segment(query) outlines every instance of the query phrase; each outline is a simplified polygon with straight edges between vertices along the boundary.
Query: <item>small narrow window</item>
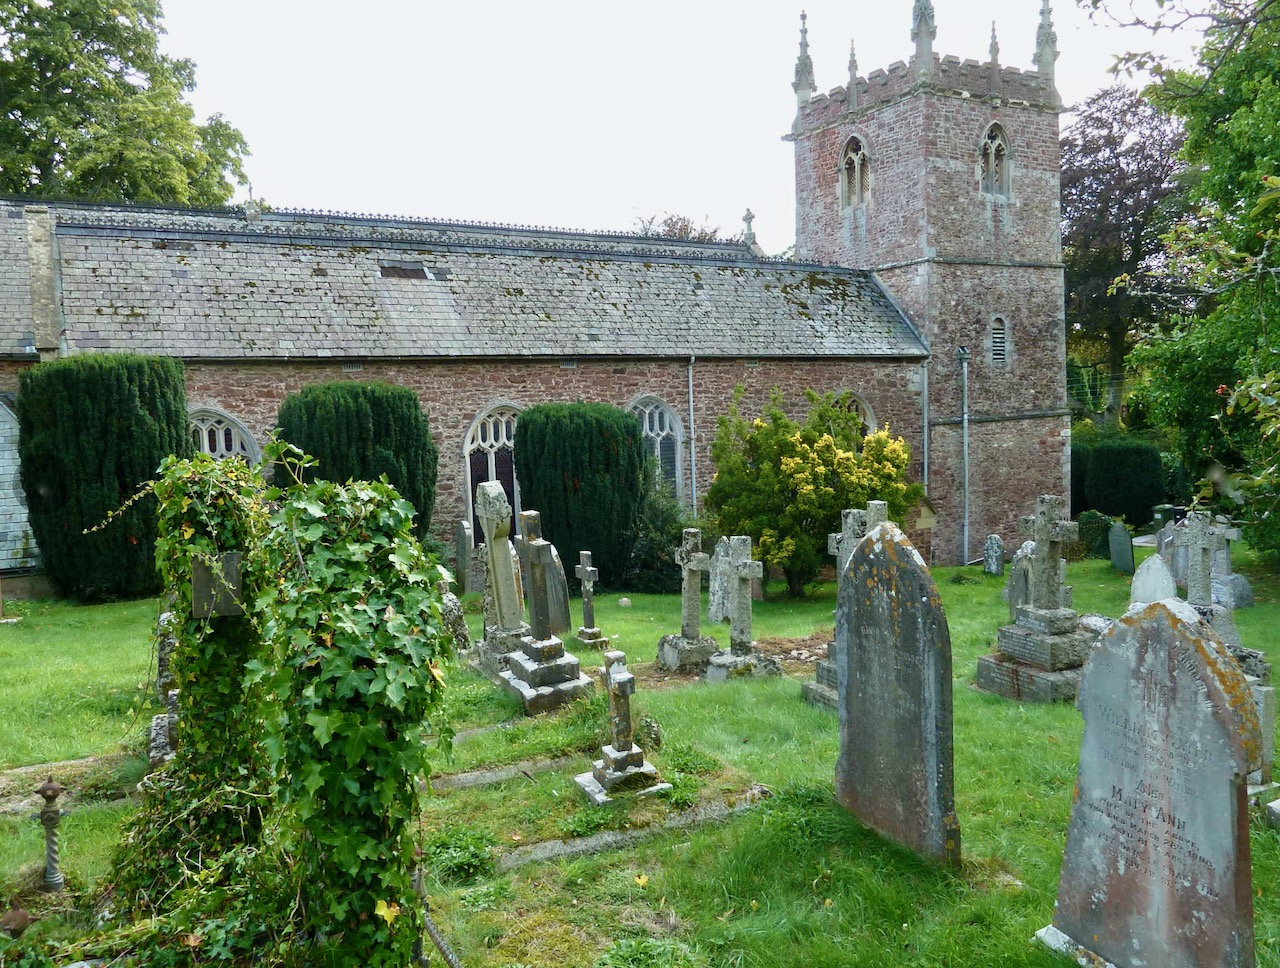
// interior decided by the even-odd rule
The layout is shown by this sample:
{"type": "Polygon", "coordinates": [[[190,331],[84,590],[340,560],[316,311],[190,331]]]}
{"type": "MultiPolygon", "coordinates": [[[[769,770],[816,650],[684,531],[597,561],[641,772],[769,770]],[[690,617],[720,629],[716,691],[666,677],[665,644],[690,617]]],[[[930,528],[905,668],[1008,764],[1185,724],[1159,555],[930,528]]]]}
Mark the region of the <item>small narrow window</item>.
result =
{"type": "Polygon", "coordinates": [[[984,193],[1008,198],[1010,194],[1010,165],[1008,140],[1000,124],[992,124],[988,129],[980,147],[981,188],[984,193]]]}
{"type": "Polygon", "coordinates": [[[840,192],[842,209],[863,204],[869,196],[870,180],[870,165],[868,156],[862,143],[858,138],[854,137],[847,142],[842,153],[840,165],[840,192]]]}
{"type": "Polygon", "coordinates": [[[998,316],[992,319],[990,337],[990,357],[993,365],[1005,365],[1008,361],[1007,327],[1004,319],[998,316]]]}
{"type": "Polygon", "coordinates": [[[380,273],[383,278],[408,279],[417,279],[424,280],[428,277],[422,263],[410,262],[385,262],[379,264],[380,273]]]}

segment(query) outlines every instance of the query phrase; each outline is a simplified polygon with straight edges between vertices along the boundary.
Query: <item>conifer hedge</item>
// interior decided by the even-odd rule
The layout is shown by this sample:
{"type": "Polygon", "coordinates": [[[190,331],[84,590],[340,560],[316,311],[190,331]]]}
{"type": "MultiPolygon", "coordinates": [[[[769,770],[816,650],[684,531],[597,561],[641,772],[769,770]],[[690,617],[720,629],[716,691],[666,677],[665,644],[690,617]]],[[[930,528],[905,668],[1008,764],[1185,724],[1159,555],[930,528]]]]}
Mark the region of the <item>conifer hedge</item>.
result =
{"type": "Polygon", "coordinates": [[[1114,517],[1123,516],[1127,524],[1137,527],[1147,524],[1153,519],[1153,508],[1165,500],[1164,470],[1159,451],[1155,446],[1147,442],[1116,437],[1100,441],[1092,447],[1085,479],[1085,491],[1088,507],[1114,517]]]}
{"type": "Polygon", "coordinates": [[[417,509],[416,532],[420,539],[428,534],[434,508],[438,454],[417,395],[409,388],[378,382],[341,381],[311,385],[285,398],[277,414],[277,433],[281,438],[316,458],[318,463],[306,470],[308,482],[320,479],[342,483],[349,480],[376,480],[385,473],[390,484],[417,509]]]}
{"type": "Polygon", "coordinates": [[[176,359],[123,354],[91,354],[37,365],[20,373],[20,390],[17,402],[21,480],[27,498],[29,519],[47,575],[59,593],[90,601],[137,597],[159,593],[162,584],[155,565],[156,501],[150,494],[131,504],[109,526],[87,535],[82,532],[99,524],[153,478],[161,461],[168,455],[188,456],[191,450],[182,363],[176,359]]]}
{"type": "Polygon", "coordinates": [[[515,461],[523,508],[540,511],[544,537],[556,545],[571,579],[581,550],[590,550],[602,584],[617,588],[628,565],[637,517],[649,482],[645,472],[645,452],[640,423],[635,415],[611,405],[579,402],[542,404],[521,412],[516,428],[515,461]]]}

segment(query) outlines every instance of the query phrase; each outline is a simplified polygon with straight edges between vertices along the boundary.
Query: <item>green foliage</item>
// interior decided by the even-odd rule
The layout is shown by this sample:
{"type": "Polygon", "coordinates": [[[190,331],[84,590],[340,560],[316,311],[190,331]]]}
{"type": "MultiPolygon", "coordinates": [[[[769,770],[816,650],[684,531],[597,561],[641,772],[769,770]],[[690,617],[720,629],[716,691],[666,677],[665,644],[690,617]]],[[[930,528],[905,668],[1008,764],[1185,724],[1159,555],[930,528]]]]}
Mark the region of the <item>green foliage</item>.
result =
{"type": "Polygon", "coordinates": [[[749,422],[739,411],[743,390],[739,386],[728,414],[719,417],[711,454],[717,473],[705,499],[723,533],[751,535],[767,568],[776,567],[785,573],[788,593],[798,598],[827,561],[827,535],[839,530],[842,509],[864,507],[870,499],[887,501],[890,519],[901,522],[923,494],[921,485],[905,481],[910,456],[906,443],[883,429],[863,438],[861,420],[847,395],[805,393],[811,408],[803,425],[795,422],[782,410],[781,390],[774,390],[760,417],[749,422]]]}
{"type": "Polygon", "coordinates": [[[1192,485],[1189,472],[1184,462],[1178,454],[1162,450],[1160,456],[1164,473],[1165,501],[1173,505],[1184,506],[1189,503],[1192,497],[1192,485]]]}
{"type": "Polygon", "coordinates": [[[1071,470],[1070,485],[1071,489],[1070,498],[1070,512],[1073,518],[1089,508],[1086,493],[1086,484],[1092,453],[1092,446],[1077,442],[1073,439],[1070,450],[1071,470]]]}
{"type": "Polygon", "coordinates": [[[645,493],[637,520],[630,561],[621,586],[628,591],[661,594],[679,593],[682,580],[680,567],[675,560],[675,553],[681,543],[684,528],[694,526],[687,509],[676,497],[669,482],[662,481],[645,493]]]}
{"type": "Polygon", "coordinates": [[[1113,519],[1104,513],[1090,509],[1083,512],[1078,516],[1079,538],[1067,546],[1065,555],[1069,561],[1077,561],[1089,558],[1110,559],[1109,532],[1113,519]]]}
{"type": "Polygon", "coordinates": [[[420,908],[412,885],[419,777],[429,774],[428,735],[452,736],[446,723],[432,721],[441,703],[444,679],[438,663],[446,655],[436,584],[444,570],[428,560],[412,533],[413,507],[385,483],[318,481],[288,494],[272,519],[274,570],[284,577],[258,601],[267,614],[263,632],[273,648],[277,671],[270,681],[276,713],[268,718],[268,750],[279,771],[278,801],[287,811],[285,844],[297,847],[299,906],[307,933],[324,932],[310,954],[323,963],[379,966],[404,965],[421,930],[420,908]]]}
{"type": "Polygon", "coordinates": [[[1122,517],[1132,525],[1140,527],[1152,521],[1154,505],[1164,503],[1164,472],[1158,449],[1150,443],[1124,438],[1112,438],[1101,441],[1093,448],[1085,483],[1087,501],[1091,508],[1113,516],[1122,517]]]}
{"type": "Polygon", "coordinates": [[[496,845],[492,838],[481,830],[461,825],[453,825],[436,830],[426,837],[422,845],[423,861],[426,872],[442,883],[466,883],[491,874],[494,869],[494,853],[496,845]]]}
{"type": "Polygon", "coordinates": [[[176,359],[115,354],[89,354],[41,364],[21,372],[17,407],[20,430],[21,481],[28,501],[29,520],[48,576],[60,593],[90,601],[155,594],[161,586],[152,555],[157,533],[155,499],[148,494],[131,500],[169,454],[184,456],[191,452],[182,364],[176,359]],[[110,526],[84,534],[110,516],[110,526]]]}
{"type": "Polygon", "coordinates": [[[335,382],[310,385],[284,399],[277,417],[277,434],[317,460],[303,472],[306,480],[377,480],[383,475],[417,510],[417,535],[421,539],[429,533],[434,505],[438,455],[417,395],[409,388],[383,383],[335,382]]]}
{"type": "Polygon", "coordinates": [[[267,565],[262,546],[268,530],[268,514],[261,476],[239,459],[217,461],[203,453],[190,460],[169,457],[162,463],[154,491],[159,503],[159,538],[155,545],[156,562],[173,597],[175,646],[171,661],[180,702],[175,741],[176,755],[167,771],[146,781],[144,807],[126,824],[110,877],[117,901],[138,914],[157,914],[171,893],[185,888],[211,864],[236,847],[257,843],[269,789],[259,740],[257,691],[243,684],[247,665],[260,659],[264,643],[250,616],[198,618],[193,614],[192,570],[200,562],[221,578],[219,556],[232,551],[241,555],[242,600],[253,602],[266,586],[267,565]]]}
{"type": "Polygon", "coordinates": [[[59,0],[55,3],[0,3],[0,191],[46,195],[72,195],[101,200],[130,200],[200,206],[221,206],[231,199],[235,182],[245,184],[241,160],[248,150],[241,133],[217,115],[198,125],[184,95],[194,88],[194,64],[160,53],[156,37],[162,32],[160,1],[59,0]]]}
{"type": "Polygon", "coordinates": [[[540,511],[544,538],[556,545],[564,562],[577,562],[580,550],[591,551],[603,585],[618,588],[630,558],[636,523],[651,479],[645,474],[645,451],[639,422],[633,414],[611,405],[579,402],[542,404],[521,412],[516,429],[515,462],[524,508],[540,511]]]}
{"type": "Polygon", "coordinates": [[[607,951],[595,962],[593,968],[706,968],[710,963],[706,955],[688,945],[669,939],[642,937],[615,940],[607,951]]]}

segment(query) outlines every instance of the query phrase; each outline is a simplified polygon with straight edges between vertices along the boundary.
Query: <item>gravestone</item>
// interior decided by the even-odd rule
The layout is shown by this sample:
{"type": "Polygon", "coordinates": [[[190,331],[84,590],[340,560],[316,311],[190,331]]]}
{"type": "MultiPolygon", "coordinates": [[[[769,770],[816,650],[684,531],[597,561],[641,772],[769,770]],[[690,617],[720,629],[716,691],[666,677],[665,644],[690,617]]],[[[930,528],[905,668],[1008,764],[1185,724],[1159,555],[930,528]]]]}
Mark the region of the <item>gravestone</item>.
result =
{"type": "Polygon", "coordinates": [[[1131,604],[1154,602],[1177,597],[1177,588],[1173,576],[1164,560],[1158,553],[1148,557],[1136,570],[1131,586],[1131,604]]]}
{"type": "Polygon", "coordinates": [[[728,555],[721,574],[727,576],[729,593],[730,649],[718,651],[710,657],[703,678],[708,682],[722,682],[732,677],[774,675],[782,674],[780,663],[774,658],[760,654],[753,648],[752,625],[752,585],[763,576],[763,564],[751,558],[751,537],[743,535],[730,537],[728,555]]]}
{"type": "MultiPolygon", "coordinates": [[[[870,501],[866,510],[856,509],[846,509],[842,511],[841,532],[828,534],[828,553],[835,557],[837,582],[858,543],[868,530],[888,521],[887,503],[882,501],[870,501]]],[[[815,679],[802,684],[802,697],[811,704],[825,706],[832,709],[838,709],[838,670],[841,663],[842,649],[834,638],[828,645],[828,658],[816,662],[815,679]]]]}
{"type": "MultiPolygon", "coordinates": [[[[553,544],[549,544],[551,551],[551,560],[545,573],[549,628],[551,632],[558,635],[567,632],[571,626],[571,620],[567,580],[566,574],[558,552],[553,544]]],[[[515,540],[515,547],[521,563],[520,571],[525,590],[525,601],[529,602],[531,593],[529,588],[532,572],[528,558],[533,543],[543,540],[540,513],[536,511],[522,511],[519,516],[521,533],[515,540]]]]}
{"type": "Polygon", "coordinates": [[[471,648],[470,635],[461,603],[457,596],[450,591],[449,582],[442,579],[437,584],[437,589],[441,595],[441,623],[445,632],[449,636],[455,653],[461,653],[471,648]]]}
{"type": "Polygon", "coordinates": [[[1128,529],[1123,523],[1117,521],[1111,525],[1108,534],[1110,557],[1112,566],[1122,573],[1132,575],[1135,571],[1133,544],[1132,538],[1128,529]]]}
{"type": "Polygon", "coordinates": [[[581,673],[577,658],[565,651],[563,642],[556,633],[568,627],[568,618],[560,613],[560,595],[567,601],[567,592],[557,590],[566,583],[562,569],[557,567],[559,559],[552,544],[540,537],[540,527],[536,512],[521,513],[521,522],[524,529],[524,560],[528,568],[527,596],[530,632],[521,639],[519,650],[506,656],[506,667],[499,674],[499,683],[521,699],[527,713],[534,714],[548,711],[591,691],[594,686],[590,678],[581,673]]]}
{"type": "Polygon", "coordinates": [[[455,564],[454,573],[459,595],[474,590],[467,586],[467,577],[470,569],[474,546],[474,537],[471,522],[464,520],[460,520],[455,530],[455,564]]]}
{"type": "Polygon", "coordinates": [[[156,688],[157,699],[163,702],[174,687],[175,678],[170,667],[172,654],[177,645],[178,622],[176,613],[172,609],[174,598],[170,595],[166,602],[166,608],[160,614],[157,620],[156,639],[156,651],[157,665],[156,688]]]}
{"type": "Polygon", "coordinates": [[[676,551],[675,559],[682,569],[681,630],[679,634],[664,635],[659,642],[656,662],[659,667],[674,671],[703,673],[718,646],[712,637],[702,635],[700,629],[701,599],[701,575],[710,568],[710,559],[701,549],[701,530],[694,528],[683,529],[681,546],[676,551]]]}
{"type": "Polygon", "coordinates": [[[645,759],[644,752],[635,742],[630,699],[635,690],[635,679],[626,667],[626,658],[624,652],[612,650],[604,653],[603,681],[609,700],[610,743],[602,748],[601,759],[594,761],[592,770],[575,776],[575,782],[592,803],[599,806],[611,802],[610,792],[634,791],[638,795],[648,795],[671,789],[671,784],[661,782],[656,768],[645,759]]]}
{"type": "Polygon", "coordinates": [[[1216,525],[1223,537],[1227,539],[1224,547],[1214,551],[1211,560],[1211,581],[1213,602],[1227,609],[1251,608],[1254,604],[1254,596],[1251,584],[1245,576],[1234,573],[1231,561],[1230,542],[1240,539],[1241,534],[1238,528],[1231,527],[1225,518],[1218,518],[1216,525]]]}
{"type": "Polygon", "coordinates": [[[577,641],[586,648],[603,649],[609,642],[595,623],[594,608],[594,584],[599,576],[598,569],[592,565],[592,553],[588,551],[580,551],[580,564],[575,567],[575,573],[580,581],[582,593],[583,624],[576,632],[577,641]]]}
{"type": "Polygon", "coordinates": [[[1254,965],[1253,898],[1245,776],[1258,765],[1261,743],[1259,725],[1243,677],[1221,642],[1186,603],[1170,599],[1132,608],[1101,637],[1084,670],[1078,704],[1085,723],[1075,795],[1052,925],[1036,935],[1051,947],[1091,965],[1102,959],[1115,965],[1169,968],[1241,968],[1254,965]]]}
{"type": "Polygon", "coordinates": [[[1009,575],[1001,596],[1009,605],[1009,619],[1011,623],[1016,621],[1018,608],[1030,604],[1031,560],[1035,550],[1035,541],[1026,540],[1011,559],[1009,575]]]}
{"type": "Polygon", "coordinates": [[[977,688],[1020,701],[1042,702],[1074,700],[1081,667],[1099,631],[1094,623],[1081,624],[1080,616],[1070,608],[1071,592],[1065,581],[1064,545],[1077,539],[1078,526],[1066,518],[1066,505],[1062,498],[1045,494],[1037,500],[1036,514],[1020,519],[1019,530],[1033,536],[1034,548],[1027,558],[1027,604],[1010,605],[1016,621],[997,630],[996,653],[978,658],[976,682],[977,688]]]}
{"type": "Polygon", "coordinates": [[[730,543],[728,535],[718,539],[709,564],[709,584],[708,621],[712,623],[720,623],[729,619],[731,610],[731,592],[733,577],[729,567],[730,543]]]}
{"type": "Polygon", "coordinates": [[[506,668],[506,657],[518,651],[531,628],[524,620],[524,605],[517,561],[510,538],[511,524],[511,508],[500,482],[484,482],[478,486],[475,501],[476,515],[485,534],[486,589],[484,637],[474,650],[472,662],[482,673],[496,680],[506,668]]]}
{"type": "Polygon", "coordinates": [[[890,522],[870,529],[846,563],[840,577],[836,631],[843,661],[839,673],[839,714],[840,746],[835,779],[837,800],[868,827],[935,862],[956,867],[961,861],[960,829],[954,808],[952,734],[952,671],[949,632],[941,600],[926,565],[903,533],[890,522]]]}
{"type": "Polygon", "coordinates": [[[1185,589],[1187,584],[1188,570],[1188,558],[1186,546],[1178,540],[1186,524],[1186,517],[1178,521],[1169,521],[1157,534],[1157,551],[1166,561],[1179,589],[1185,589]]]}
{"type": "Polygon", "coordinates": [[[1003,540],[1000,535],[992,533],[987,536],[984,542],[983,555],[983,566],[985,575],[1000,576],[1004,574],[1005,562],[1005,548],[1003,540]]]}

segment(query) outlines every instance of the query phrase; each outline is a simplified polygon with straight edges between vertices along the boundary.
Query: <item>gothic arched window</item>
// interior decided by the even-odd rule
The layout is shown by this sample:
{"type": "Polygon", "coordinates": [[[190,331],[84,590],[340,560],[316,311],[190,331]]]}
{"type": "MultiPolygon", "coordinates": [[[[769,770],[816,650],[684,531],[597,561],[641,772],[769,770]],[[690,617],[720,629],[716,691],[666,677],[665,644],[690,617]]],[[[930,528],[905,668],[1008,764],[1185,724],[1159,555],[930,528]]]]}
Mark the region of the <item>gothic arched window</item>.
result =
{"type": "Polygon", "coordinates": [[[647,451],[653,456],[660,480],[669,482],[677,498],[683,498],[683,463],[681,458],[683,447],[683,431],[678,417],[672,408],[655,396],[645,396],[638,399],[629,408],[641,421],[643,438],[647,451]]]}
{"type": "Polygon", "coordinates": [[[1010,155],[1008,138],[1000,125],[994,122],[986,131],[979,150],[981,190],[985,193],[1006,198],[1010,197],[1010,155]]]}
{"type": "Polygon", "coordinates": [[[870,186],[870,163],[862,141],[856,137],[852,137],[845,145],[841,155],[839,174],[841,207],[846,208],[862,204],[868,199],[870,186]]]}
{"type": "Polygon", "coordinates": [[[194,449],[198,452],[209,454],[216,459],[224,459],[230,457],[240,457],[251,463],[257,461],[261,454],[258,444],[245,426],[229,414],[209,408],[201,408],[189,412],[189,425],[194,449]]]}
{"type": "Polygon", "coordinates": [[[483,531],[474,513],[475,497],[479,485],[487,481],[497,481],[502,484],[513,513],[512,535],[516,534],[515,521],[519,512],[519,491],[515,475],[514,458],[515,429],[519,410],[510,404],[500,404],[491,408],[475,420],[465,440],[464,449],[468,487],[468,511],[472,521],[474,541],[478,544],[483,541],[483,531]]]}

